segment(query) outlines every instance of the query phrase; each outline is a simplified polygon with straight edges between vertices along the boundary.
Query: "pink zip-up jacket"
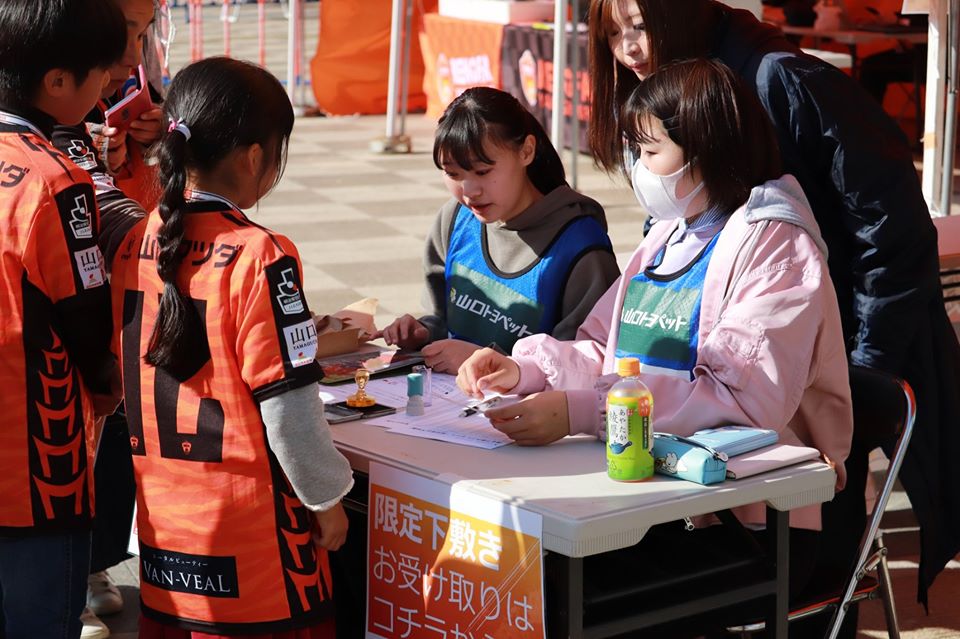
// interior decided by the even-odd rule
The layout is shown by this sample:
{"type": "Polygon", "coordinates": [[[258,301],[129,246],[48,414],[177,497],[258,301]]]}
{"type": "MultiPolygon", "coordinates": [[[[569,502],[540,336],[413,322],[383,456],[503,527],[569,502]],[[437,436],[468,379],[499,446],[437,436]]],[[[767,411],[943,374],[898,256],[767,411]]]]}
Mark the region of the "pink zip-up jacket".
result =
{"type": "MultiPolygon", "coordinates": [[[[668,375],[642,374],[642,379],[654,396],[654,430],[686,436],[702,428],[731,423],[776,429],[781,443],[816,447],[835,467],[838,490],[845,482],[844,461],[849,453],[853,424],[847,361],[835,291],[827,270],[826,249],[807,201],[796,179],[787,175],[754,188],[745,204],[732,214],[719,236],[705,278],[700,316],[699,345],[692,381],[668,375]]],[[[547,390],[566,390],[571,434],[604,435],[603,408],[607,389],[615,380],[615,354],[623,298],[632,277],[650,264],[676,227],[678,222],[656,223],[632,256],[623,274],[597,303],[580,328],[574,341],[559,341],[547,335],[536,335],[517,341],[512,354],[521,369],[520,381],[512,392],[526,394],[547,390]]],[[[791,527],[820,529],[820,505],[792,510],[791,527]]],[[[763,503],[740,508],[737,513],[744,522],[761,524],[766,520],[763,503]]]]}

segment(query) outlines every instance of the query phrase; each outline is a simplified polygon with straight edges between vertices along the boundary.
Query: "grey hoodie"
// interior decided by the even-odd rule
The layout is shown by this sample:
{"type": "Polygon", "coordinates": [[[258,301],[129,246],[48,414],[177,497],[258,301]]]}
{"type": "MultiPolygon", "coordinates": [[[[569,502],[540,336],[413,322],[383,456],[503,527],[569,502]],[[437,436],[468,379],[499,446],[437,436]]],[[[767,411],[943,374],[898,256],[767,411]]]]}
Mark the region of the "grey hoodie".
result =
{"type": "MultiPolygon", "coordinates": [[[[603,207],[597,202],[565,185],[553,190],[507,223],[494,223],[485,225],[490,259],[499,270],[509,273],[519,272],[534,262],[570,220],[584,216],[594,217],[606,231],[607,226],[603,207]]],[[[551,334],[558,339],[573,339],[577,329],[597,301],[620,275],[614,254],[603,250],[596,250],[585,254],[572,268],[564,290],[560,318],[551,334]]],[[[427,240],[424,262],[426,285],[422,304],[429,313],[418,320],[430,330],[430,342],[448,337],[446,314],[445,262],[455,216],[460,204],[456,199],[451,199],[441,207],[427,240]]]]}

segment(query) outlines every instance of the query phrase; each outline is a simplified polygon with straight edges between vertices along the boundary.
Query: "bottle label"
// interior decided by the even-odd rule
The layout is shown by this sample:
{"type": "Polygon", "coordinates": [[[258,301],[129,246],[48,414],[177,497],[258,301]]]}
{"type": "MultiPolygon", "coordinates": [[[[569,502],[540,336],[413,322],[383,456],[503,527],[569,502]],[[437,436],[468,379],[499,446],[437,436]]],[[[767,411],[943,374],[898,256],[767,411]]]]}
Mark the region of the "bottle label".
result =
{"type": "Polygon", "coordinates": [[[609,397],[607,404],[607,452],[608,474],[611,478],[622,481],[638,481],[652,476],[653,472],[651,417],[652,419],[652,398],[648,393],[640,397],[609,397]]]}

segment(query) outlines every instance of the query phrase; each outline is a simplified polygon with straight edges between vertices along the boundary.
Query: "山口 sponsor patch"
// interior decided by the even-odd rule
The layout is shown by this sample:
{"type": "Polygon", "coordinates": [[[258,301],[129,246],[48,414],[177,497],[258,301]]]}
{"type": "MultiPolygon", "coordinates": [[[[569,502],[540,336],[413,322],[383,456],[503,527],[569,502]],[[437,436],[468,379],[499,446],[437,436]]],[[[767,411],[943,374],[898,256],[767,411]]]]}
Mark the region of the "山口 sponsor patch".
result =
{"type": "Polygon", "coordinates": [[[294,368],[309,364],[314,360],[317,349],[317,334],[316,327],[312,319],[307,320],[290,326],[282,327],[289,361],[294,368]]]}
{"type": "Polygon", "coordinates": [[[75,252],[74,257],[77,267],[84,289],[94,288],[103,285],[106,280],[103,257],[97,245],[87,249],[75,252]]]}

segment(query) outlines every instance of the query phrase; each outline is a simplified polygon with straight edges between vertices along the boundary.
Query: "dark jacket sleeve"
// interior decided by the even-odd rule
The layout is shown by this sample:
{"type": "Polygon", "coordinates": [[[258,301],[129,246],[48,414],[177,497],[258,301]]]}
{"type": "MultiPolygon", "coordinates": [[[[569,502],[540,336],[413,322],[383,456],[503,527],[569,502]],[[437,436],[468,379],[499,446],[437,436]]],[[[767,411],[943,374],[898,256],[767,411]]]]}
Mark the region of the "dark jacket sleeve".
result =
{"type": "Polygon", "coordinates": [[[846,334],[852,363],[900,372],[919,327],[927,322],[929,303],[939,287],[936,233],[927,209],[905,137],[877,103],[854,82],[834,68],[805,56],[768,52],[760,64],[757,75],[758,92],[778,131],[787,170],[796,174],[806,192],[831,252],[830,267],[841,302],[841,313],[847,316],[846,334]],[[845,281],[849,282],[847,291],[841,290],[845,281]]]}
{"type": "Polygon", "coordinates": [[[94,183],[96,200],[100,215],[100,228],[98,242],[108,271],[113,262],[113,258],[127,233],[146,213],[139,203],[125,195],[116,185],[101,159],[85,126],[82,122],[76,126],[58,126],[54,128],[52,142],[59,150],[65,154],[78,166],[89,173],[94,183]]]}
{"type": "Polygon", "coordinates": [[[786,169],[797,177],[807,194],[830,251],[829,264],[838,297],[852,363],[885,369],[905,378],[916,392],[917,420],[900,475],[922,530],[917,600],[926,603],[928,586],[960,549],[960,518],[949,516],[960,511],[956,468],[943,452],[958,449],[960,410],[956,392],[960,373],[960,346],[946,315],[939,286],[936,232],[927,212],[908,145],[900,129],[856,83],[832,67],[800,52],[776,29],[759,22],[748,13],[711,4],[726,16],[717,26],[714,54],[734,69],[758,93],[778,132],[786,169]]]}

